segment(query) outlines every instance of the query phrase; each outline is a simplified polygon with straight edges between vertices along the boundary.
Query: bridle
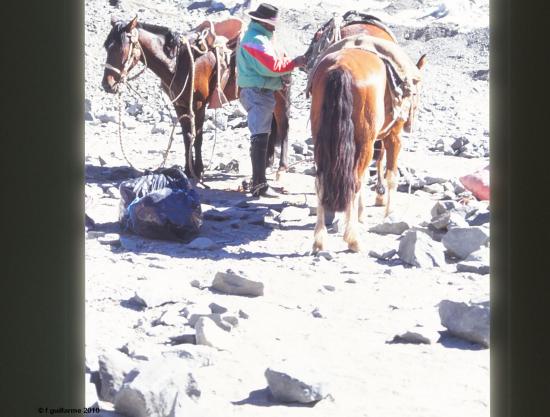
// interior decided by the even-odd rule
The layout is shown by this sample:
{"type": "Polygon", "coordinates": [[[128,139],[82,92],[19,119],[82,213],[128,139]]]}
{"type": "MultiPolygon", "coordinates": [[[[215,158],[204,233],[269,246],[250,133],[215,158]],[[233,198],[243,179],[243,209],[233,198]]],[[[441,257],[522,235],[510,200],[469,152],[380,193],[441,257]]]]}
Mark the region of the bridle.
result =
{"type": "Polygon", "coordinates": [[[119,78],[116,84],[124,84],[126,81],[135,79],[143,73],[147,68],[147,62],[145,54],[142,49],[139,40],[139,33],[137,28],[133,28],[129,33],[124,33],[129,40],[129,50],[127,58],[123,63],[123,69],[121,70],[105,62],[104,67],[118,74],[119,78]],[[144,67],[137,74],[129,78],[128,74],[134,61],[138,61],[143,56],[144,67]]]}

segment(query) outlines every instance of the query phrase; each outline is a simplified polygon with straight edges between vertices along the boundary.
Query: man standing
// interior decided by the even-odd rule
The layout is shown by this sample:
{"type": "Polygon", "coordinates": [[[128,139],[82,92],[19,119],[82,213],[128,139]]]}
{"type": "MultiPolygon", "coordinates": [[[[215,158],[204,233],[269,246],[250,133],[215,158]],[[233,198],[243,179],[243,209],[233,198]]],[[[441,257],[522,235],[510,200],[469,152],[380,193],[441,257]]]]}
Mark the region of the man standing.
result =
{"type": "Polygon", "coordinates": [[[248,114],[248,126],[251,133],[251,146],[250,150],[252,166],[252,182],[251,191],[253,196],[277,197],[276,193],[268,186],[265,174],[266,166],[266,154],[275,103],[274,93],[282,88],[282,77],[290,73],[294,68],[304,66],[306,61],[304,57],[300,56],[291,61],[273,41],[273,35],[277,21],[278,9],[270,4],[261,3],[256,10],[247,13],[252,19],[238,49],[237,56],[237,81],[240,88],[240,100],[248,114]]]}

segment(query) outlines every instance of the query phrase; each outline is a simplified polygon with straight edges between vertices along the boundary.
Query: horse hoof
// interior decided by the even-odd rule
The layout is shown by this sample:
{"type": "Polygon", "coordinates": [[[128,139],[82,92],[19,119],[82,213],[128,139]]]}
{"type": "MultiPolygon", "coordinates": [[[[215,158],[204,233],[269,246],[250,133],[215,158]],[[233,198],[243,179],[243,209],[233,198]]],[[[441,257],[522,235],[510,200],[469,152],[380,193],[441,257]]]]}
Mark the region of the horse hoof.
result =
{"type": "Polygon", "coordinates": [[[384,206],[385,204],[385,202],[384,195],[381,195],[377,194],[376,197],[375,202],[375,206],[384,206]]]}
{"type": "Polygon", "coordinates": [[[348,243],[348,249],[353,252],[356,253],[360,252],[361,250],[361,249],[360,245],[358,241],[355,241],[348,243]]]}
{"type": "Polygon", "coordinates": [[[312,255],[316,255],[317,254],[321,251],[323,250],[323,244],[319,242],[315,242],[313,245],[312,251],[312,255]]]}
{"type": "Polygon", "coordinates": [[[283,170],[279,169],[276,173],[276,181],[280,181],[285,175],[287,171],[286,170],[286,169],[283,170]]]}

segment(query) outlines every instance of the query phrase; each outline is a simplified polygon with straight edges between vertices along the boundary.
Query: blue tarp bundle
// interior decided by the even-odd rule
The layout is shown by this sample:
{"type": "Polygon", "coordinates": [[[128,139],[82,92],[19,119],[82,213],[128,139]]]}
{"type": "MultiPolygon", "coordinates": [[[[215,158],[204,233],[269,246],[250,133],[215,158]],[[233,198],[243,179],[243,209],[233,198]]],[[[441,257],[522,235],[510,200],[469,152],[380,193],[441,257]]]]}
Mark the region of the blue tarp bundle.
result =
{"type": "Polygon", "coordinates": [[[160,169],[150,174],[126,181],[120,185],[121,203],[120,219],[123,229],[142,236],[155,239],[188,241],[198,234],[202,221],[202,215],[199,197],[180,167],[173,167],[160,169]]]}

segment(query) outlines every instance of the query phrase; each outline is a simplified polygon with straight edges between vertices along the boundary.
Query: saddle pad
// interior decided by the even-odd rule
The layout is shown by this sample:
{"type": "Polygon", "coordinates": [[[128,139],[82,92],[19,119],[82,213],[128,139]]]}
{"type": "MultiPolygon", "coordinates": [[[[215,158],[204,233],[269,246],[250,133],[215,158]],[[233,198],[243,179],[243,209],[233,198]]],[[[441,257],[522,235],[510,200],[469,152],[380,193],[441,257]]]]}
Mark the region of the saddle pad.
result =
{"type": "Polygon", "coordinates": [[[408,86],[410,91],[414,90],[414,85],[418,83],[421,79],[421,74],[419,70],[400,46],[392,42],[375,37],[363,34],[346,37],[330,46],[318,57],[317,62],[310,74],[310,78],[314,73],[319,62],[327,55],[343,49],[354,48],[365,50],[374,53],[392,66],[402,82],[408,86]]]}

